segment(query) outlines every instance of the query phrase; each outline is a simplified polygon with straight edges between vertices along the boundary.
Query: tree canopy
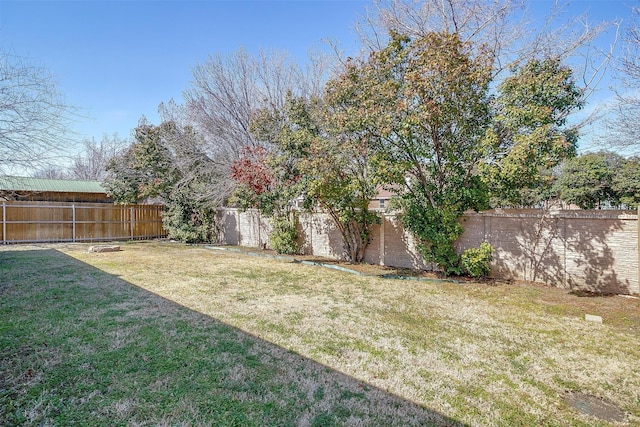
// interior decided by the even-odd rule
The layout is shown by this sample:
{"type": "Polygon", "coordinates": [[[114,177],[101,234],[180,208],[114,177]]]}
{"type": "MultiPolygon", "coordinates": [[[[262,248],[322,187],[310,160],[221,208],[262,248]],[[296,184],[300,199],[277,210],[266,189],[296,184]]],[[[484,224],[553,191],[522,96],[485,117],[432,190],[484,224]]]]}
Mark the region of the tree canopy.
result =
{"type": "Polygon", "coordinates": [[[640,160],[636,157],[626,158],[616,153],[609,151],[601,151],[592,153],[586,153],[574,158],[567,160],[560,170],[554,190],[558,197],[567,204],[574,204],[583,209],[607,208],[620,206],[625,208],[636,209],[640,200],[640,160]]]}
{"type": "Polygon", "coordinates": [[[570,204],[575,204],[584,209],[594,209],[604,203],[612,205],[617,205],[617,198],[612,190],[612,181],[615,171],[621,164],[621,157],[612,153],[601,152],[597,153],[588,153],[568,160],[564,165],[556,186],[558,190],[559,197],[564,201],[570,204]]]}
{"type": "Polygon", "coordinates": [[[215,200],[206,196],[209,187],[219,182],[213,162],[202,150],[198,134],[190,126],[183,127],[171,121],[156,126],[142,120],[135,131],[135,139],[131,146],[121,154],[110,160],[104,185],[108,193],[116,203],[136,203],[145,199],[160,200],[165,206],[164,224],[172,237],[190,242],[206,241],[211,242],[216,241],[218,232],[215,221],[215,200]]]}
{"type": "Polygon", "coordinates": [[[342,236],[346,254],[352,262],[361,262],[370,239],[370,227],[378,220],[377,215],[369,210],[368,206],[375,193],[375,183],[367,147],[361,140],[339,125],[335,119],[336,111],[327,99],[295,97],[289,96],[284,108],[277,110],[265,110],[258,114],[253,124],[254,133],[258,139],[269,145],[271,152],[266,161],[252,162],[248,159],[241,160],[250,174],[249,180],[239,172],[241,184],[237,193],[241,201],[250,201],[263,212],[277,219],[288,216],[288,209],[293,199],[301,199],[308,208],[319,208],[328,213],[342,236]],[[254,185],[261,178],[264,185],[254,185]]]}
{"type": "Polygon", "coordinates": [[[490,122],[489,86],[491,75],[491,55],[487,51],[475,57],[468,43],[463,43],[456,34],[432,33],[414,40],[404,35],[392,32],[389,46],[379,51],[373,52],[367,60],[349,62],[343,74],[328,83],[327,95],[337,112],[335,117],[339,124],[371,148],[377,182],[404,187],[399,199],[405,226],[419,239],[421,252],[426,259],[446,268],[455,256],[452,246],[463,230],[456,220],[466,209],[486,206],[486,200],[480,180],[474,170],[478,162],[487,155],[483,137],[490,122]]]}
{"type": "Polygon", "coordinates": [[[461,40],[458,34],[429,32],[416,38],[392,32],[388,46],[372,53],[366,60],[352,60],[346,64],[344,72],[327,84],[327,99],[334,109],[335,122],[368,147],[375,171],[371,179],[383,184],[405,188],[396,200],[404,225],[418,240],[422,255],[448,273],[460,272],[459,258],[453,245],[463,232],[459,219],[467,209],[488,208],[491,194],[496,200],[512,202],[521,189],[540,184],[542,168],[551,168],[575,152],[576,130],[565,127],[567,114],[581,105],[581,92],[576,86],[570,69],[554,59],[533,60],[512,70],[512,74],[498,86],[496,96],[490,89],[494,78],[493,53],[461,40]]]}
{"type": "Polygon", "coordinates": [[[483,178],[487,182],[495,206],[531,206],[548,195],[553,181],[550,173],[545,173],[561,163],[565,159],[575,156],[578,133],[577,127],[567,127],[566,122],[569,114],[582,106],[582,92],[575,83],[571,69],[552,57],[541,60],[536,59],[513,69],[512,75],[506,78],[498,87],[498,92],[493,104],[494,108],[493,123],[486,136],[491,148],[492,157],[482,165],[483,178]]]}

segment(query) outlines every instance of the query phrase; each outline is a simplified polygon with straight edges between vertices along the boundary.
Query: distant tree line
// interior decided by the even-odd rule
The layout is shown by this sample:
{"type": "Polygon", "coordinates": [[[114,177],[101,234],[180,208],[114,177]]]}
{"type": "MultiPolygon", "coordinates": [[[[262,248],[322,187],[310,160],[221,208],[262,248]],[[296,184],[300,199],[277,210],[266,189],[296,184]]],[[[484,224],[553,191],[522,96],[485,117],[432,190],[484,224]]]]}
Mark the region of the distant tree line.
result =
{"type": "Polygon", "coordinates": [[[583,209],[610,208],[637,209],[640,198],[640,158],[635,156],[626,158],[616,153],[608,151],[601,151],[593,153],[587,153],[567,160],[560,169],[553,187],[555,196],[566,203],[576,205],[583,209]]]}
{"type": "Polygon", "coordinates": [[[101,181],[105,179],[107,175],[106,168],[110,160],[121,154],[131,144],[129,138],[122,138],[117,134],[110,135],[104,135],[100,142],[93,139],[86,139],[81,142],[81,151],[77,154],[71,156],[71,165],[64,168],[57,164],[49,164],[41,165],[33,172],[33,176],[42,178],[84,180],[93,181],[101,181]]]}

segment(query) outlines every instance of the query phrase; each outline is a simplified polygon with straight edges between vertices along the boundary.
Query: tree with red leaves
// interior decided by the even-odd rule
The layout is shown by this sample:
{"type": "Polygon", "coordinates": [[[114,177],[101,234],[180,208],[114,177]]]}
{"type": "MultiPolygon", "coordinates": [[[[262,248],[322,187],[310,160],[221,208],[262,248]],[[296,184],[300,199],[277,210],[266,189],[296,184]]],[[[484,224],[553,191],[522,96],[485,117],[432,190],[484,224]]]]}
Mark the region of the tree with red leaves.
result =
{"type": "Polygon", "coordinates": [[[271,219],[272,230],[269,236],[270,246],[278,253],[294,254],[299,252],[298,244],[297,217],[293,211],[291,201],[300,195],[301,188],[298,184],[300,179],[300,174],[296,167],[296,163],[291,156],[278,151],[277,147],[272,147],[271,152],[260,146],[246,146],[241,151],[241,157],[234,162],[231,167],[232,177],[237,184],[231,201],[242,209],[256,208],[264,215],[271,219]]]}
{"type": "MultiPolygon", "coordinates": [[[[245,187],[257,196],[271,190],[274,184],[274,178],[267,163],[267,151],[264,147],[258,146],[246,146],[241,149],[241,157],[234,162],[231,166],[231,176],[239,185],[245,187]]],[[[254,200],[251,207],[257,207],[254,200]]]]}

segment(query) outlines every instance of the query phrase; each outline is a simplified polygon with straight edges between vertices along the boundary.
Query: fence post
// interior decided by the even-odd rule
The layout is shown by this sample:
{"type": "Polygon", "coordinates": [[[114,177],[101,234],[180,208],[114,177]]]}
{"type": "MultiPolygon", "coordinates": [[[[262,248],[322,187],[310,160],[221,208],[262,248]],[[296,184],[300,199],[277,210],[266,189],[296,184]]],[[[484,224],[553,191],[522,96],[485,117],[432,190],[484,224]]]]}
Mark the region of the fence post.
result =
{"type": "Polygon", "coordinates": [[[240,218],[240,214],[238,209],[235,210],[236,218],[237,238],[237,245],[240,246],[241,246],[241,239],[242,235],[241,233],[240,218]]]}
{"type": "Polygon", "coordinates": [[[257,221],[258,241],[258,247],[261,248],[262,248],[262,241],[261,228],[262,230],[261,223],[261,216],[260,214],[256,209],[255,214],[256,212],[257,221]]]}
{"type": "Polygon", "coordinates": [[[307,213],[305,214],[308,219],[309,239],[309,255],[313,255],[314,250],[313,235],[313,229],[314,225],[313,223],[314,215],[311,213],[307,213]]]}
{"type": "Polygon", "coordinates": [[[76,213],[75,204],[72,204],[72,242],[76,243],[76,213]]]}
{"type": "Polygon", "coordinates": [[[134,208],[132,205],[130,208],[130,239],[133,240],[134,240],[134,208]]]}
{"type": "Polygon", "coordinates": [[[381,215],[382,218],[379,229],[380,236],[379,241],[379,265],[384,266],[385,264],[385,227],[386,217],[384,212],[382,212],[381,215]]]}
{"type": "Polygon", "coordinates": [[[7,243],[6,230],[6,204],[3,200],[2,206],[3,226],[3,245],[6,245],[7,243]]]}

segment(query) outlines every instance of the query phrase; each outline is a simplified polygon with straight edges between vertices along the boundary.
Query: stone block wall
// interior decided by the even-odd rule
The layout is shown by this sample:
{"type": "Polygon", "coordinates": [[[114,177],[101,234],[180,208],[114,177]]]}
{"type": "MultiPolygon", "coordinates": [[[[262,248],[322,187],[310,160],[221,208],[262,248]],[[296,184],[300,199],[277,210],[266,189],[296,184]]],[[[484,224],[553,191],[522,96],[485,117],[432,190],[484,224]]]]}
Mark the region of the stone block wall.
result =
{"type": "Polygon", "coordinates": [[[640,293],[638,278],[638,216],[627,212],[596,210],[591,211],[573,210],[549,212],[534,210],[500,210],[478,213],[468,213],[464,218],[465,233],[458,243],[460,249],[479,245],[483,241],[489,242],[495,249],[492,271],[493,276],[540,282],[560,287],[610,293],[640,293]]]}
{"type": "MultiPolygon", "coordinates": [[[[627,294],[640,294],[638,278],[638,214],[619,211],[590,211],[574,210],[553,212],[537,210],[498,210],[476,213],[468,213],[461,219],[466,231],[457,243],[458,252],[486,241],[495,248],[492,272],[494,277],[540,282],[563,288],[627,294]]],[[[433,265],[425,264],[417,252],[415,239],[403,228],[396,215],[383,214],[381,224],[373,226],[372,241],[365,255],[365,263],[421,269],[432,269],[433,265]]],[[[336,259],[345,258],[340,232],[327,213],[300,213],[300,245],[303,253],[336,259]]],[[[240,212],[234,209],[226,209],[219,212],[223,229],[222,236],[227,244],[254,247],[268,247],[269,224],[255,211],[240,212]]]]}

